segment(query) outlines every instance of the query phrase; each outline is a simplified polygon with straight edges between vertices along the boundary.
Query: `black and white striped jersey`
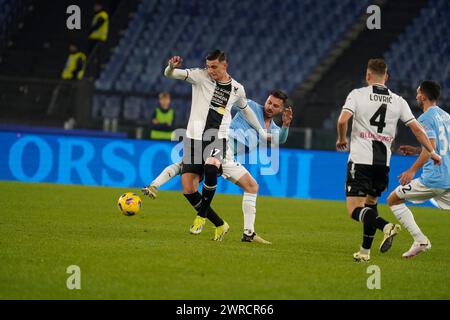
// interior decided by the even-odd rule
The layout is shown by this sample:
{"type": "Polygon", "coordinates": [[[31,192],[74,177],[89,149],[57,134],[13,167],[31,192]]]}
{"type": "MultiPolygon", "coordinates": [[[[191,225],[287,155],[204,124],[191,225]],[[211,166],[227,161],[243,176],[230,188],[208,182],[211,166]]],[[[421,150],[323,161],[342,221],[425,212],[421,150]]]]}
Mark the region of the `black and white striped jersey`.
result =
{"type": "Polygon", "coordinates": [[[202,140],[204,134],[207,130],[212,129],[216,130],[218,139],[228,139],[229,127],[232,119],[231,114],[231,109],[234,104],[242,109],[246,108],[247,104],[246,96],[244,88],[241,84],[233,79],[226,83],[221,83],[214,80],[210,77],[205,69],[186,69],[186,76],[184,80],[192,84],[192,102],[189,120],[187,128],[187,137],[191,139],[202,140]]]}
{"type": "Polygon", "coordinates": [[[378,165],[389,166],[391,155],[391,146],[396,134],[398,121],[401,120],[405,125],[409,125],[415,118],[407,102],[400,96],[394,93],[382,84],[376,84],[351,91],[346,100],[343,110],[353,114],[353,123],[351,137],[349,161],[357,164],[378,165]]]}

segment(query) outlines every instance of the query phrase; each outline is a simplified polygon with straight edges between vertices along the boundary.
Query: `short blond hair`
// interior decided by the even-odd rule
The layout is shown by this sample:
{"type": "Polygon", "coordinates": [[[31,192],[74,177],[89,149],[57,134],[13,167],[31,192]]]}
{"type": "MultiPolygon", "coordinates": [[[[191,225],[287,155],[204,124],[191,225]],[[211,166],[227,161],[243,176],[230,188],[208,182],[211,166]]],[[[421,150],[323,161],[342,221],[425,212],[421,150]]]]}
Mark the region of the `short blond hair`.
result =
{"type": "Polygon", "coordinates": [[[383,59],[378,58],[376,59],[370,59],[368,62],[367,69],[369,70],[376,75],[381,76],[382,76],[386,75],[388,68],[387,64],[386,63],[383,59]]]}

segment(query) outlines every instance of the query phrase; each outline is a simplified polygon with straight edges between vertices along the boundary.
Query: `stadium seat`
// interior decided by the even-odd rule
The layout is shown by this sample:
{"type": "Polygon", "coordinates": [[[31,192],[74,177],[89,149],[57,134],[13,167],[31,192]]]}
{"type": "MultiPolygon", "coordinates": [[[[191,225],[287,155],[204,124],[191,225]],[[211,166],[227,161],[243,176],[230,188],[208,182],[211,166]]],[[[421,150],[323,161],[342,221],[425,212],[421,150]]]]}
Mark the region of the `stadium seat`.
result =
{"type": "Polygon", "coordinates": [[[183,57],[185,67],[196,67],[204,65],[203,58],[208,51],[215,48],[223,48],[228,54],[230,65],[230,73],[245,86],[249,98],[259,101],[265,100],[267,92],[273,88],[281,88],[291,91],[305,79],[331,48],[364,11],[368,1],[334,0],[315,1],[307,0],[300,2],[293,0],[244,1],[232,0],[222,2],[195,0],[186,1],[164,0],[148,0],[140,3],[134,16],[118,45],[114,50],[113,56],[96,83],[96,88],[100,90],[114,89],[123,92],[155,95],[161,91],[170,91],[175,96],[184,97],[185,103],[180,103],[180,108],[189,108],[188,101],[192,89],[183,83],[175,83],[161,77],[168,57],[175,54],[183,57]],[[335,14],[323,16],[323,12],[332,6],[335,14]],[[279,35],[283,35],[283,43],[279,42],[279,35]],[[256,6],[262,10],[252,10],[256,6]],[[283,70],[283,73],[274,71],[283,70]]]}
{"type": "Polygon", "coordinates": [[[448,16],[450,16],[450,2],[445,0],[430,0],[428,4],[414,20],[391,46],[389,51],[385,53],[384,57],[389,64],[391,77],[390,86],[394,91],[399,90],[406,85],[413,93],[419,81],[428,78],[441,82],[442,88],[442,95],[444,99],[449,99],[450,87],[447,85],[450,79],[450,47],[448,42],[450,25],[449,27],[448,16]],[[419,46],[417,43],[419,38],[421,42],[419,46]],[[426,38],[422,34],[427,34],[426,38]]]}

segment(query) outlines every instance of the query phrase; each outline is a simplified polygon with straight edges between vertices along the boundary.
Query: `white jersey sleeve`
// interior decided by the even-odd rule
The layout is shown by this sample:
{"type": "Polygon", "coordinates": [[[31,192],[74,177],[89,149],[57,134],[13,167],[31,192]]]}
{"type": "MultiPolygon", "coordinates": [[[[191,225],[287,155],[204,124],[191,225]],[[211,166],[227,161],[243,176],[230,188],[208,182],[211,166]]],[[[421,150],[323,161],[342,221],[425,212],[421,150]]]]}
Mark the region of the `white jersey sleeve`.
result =
{"type": "Polygon", "coordinates": [[[238,89],[238,99],[234,106],[236,106],[241,109],[245,109],[247,106],[247,100],[245,90],[243,86],[241,84],[238,89]]]}
{"type": "Polygon", "coordinates": [[[164,73],[165,75],[166,76],[173,79],[186,81],[193,85],[201,82],[205,79],[207,79],[207,74],[206,70],[197,68],[191,69],[172,69],[168,66],[167,66],[164,73]]]}
{"type": "Polygon", "coordinates": [[[356,100],[357,93],[357,90],[352,90],[347,97],[344,105],[342,109],[343,110],[347,111],[355,115],[357,103],[356,105],[357,98],[356,100]]]}
{"type": "Polygon", "coordinates": [[[408,104],[404,99],[400,97],[400,110],[401,108],[400,115],[400,120],[407,126],[413,122],[415,120],[416,120],[408,104]]]}
{"type": "Polygon", "coordinates": [[[194,68],[190,69],[185,69],[185,70],[187,73],[186,77],[184,80],[194,85],[195,84],[199,83],[206,79],[207,79],[207,71],[204,69],[197,68],[194,68]]]}

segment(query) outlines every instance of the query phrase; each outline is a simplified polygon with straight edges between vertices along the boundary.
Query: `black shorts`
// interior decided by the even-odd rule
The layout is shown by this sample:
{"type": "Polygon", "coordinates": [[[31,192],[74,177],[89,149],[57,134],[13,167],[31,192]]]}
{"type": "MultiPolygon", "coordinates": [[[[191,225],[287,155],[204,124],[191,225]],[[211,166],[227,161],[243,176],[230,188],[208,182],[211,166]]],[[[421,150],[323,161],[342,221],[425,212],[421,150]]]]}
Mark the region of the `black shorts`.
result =
{"type": "Polygon", "coordinates": [[[353,162],[349,162],[347,167],[346,188],[346,197],[364,197],[368,195],[375,197],[380,197],[382,193],[387,189],[389,182],[389,166],[376,165],[354,164],[353,162]]]}
{"type": "MultiPolygon", "coordinates": [[[[226,156],[227,143],[226,139],[216,139],[212,141],[206,141],[196,140],[185,138],[183,141],[183,164],[181,174],[188,173],[194,173],[203,176],[204,170],[204,165],[207,158],[212,157],[218,159],[221,163],[226,156]]],[[[219,172],[221,176],[222,167],[220,167],[219,172]]]]}

